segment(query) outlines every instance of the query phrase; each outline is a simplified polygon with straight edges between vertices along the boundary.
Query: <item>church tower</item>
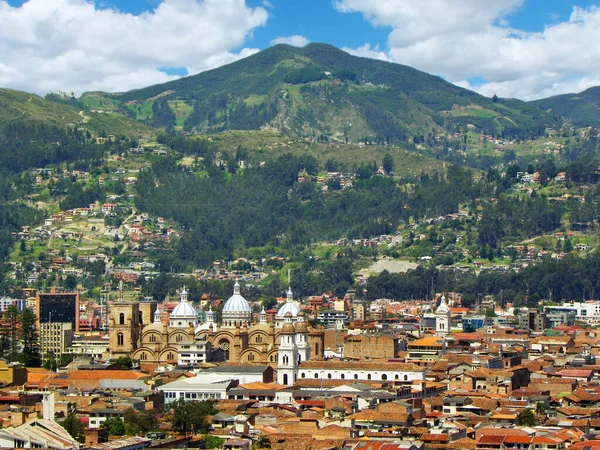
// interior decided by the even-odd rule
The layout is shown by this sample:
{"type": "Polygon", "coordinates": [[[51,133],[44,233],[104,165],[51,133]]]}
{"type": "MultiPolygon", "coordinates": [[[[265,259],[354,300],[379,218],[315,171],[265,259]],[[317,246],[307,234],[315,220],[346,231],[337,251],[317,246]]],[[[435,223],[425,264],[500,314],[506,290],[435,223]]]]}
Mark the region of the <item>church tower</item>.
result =
{"type": "Polygon", "coordinates": [[[451,319],[451,313],[446,301],[445,297],[442,295],[440,304],[437,309],[435,313],[436,321],[436,336],[446,337],[450,333],[451,319]]]}
{"type": "Polygon", "coordinates": [[[292,322],[292,316],[289,312],[285,314],[285,321],[280,333],[280,339],[281,341],[278,350],[277,383],[286,386],[292,386],[295,382],[298,366],[298,351],[295,338],[296,332],[294,325],[292,322]]]}
{"type": "Polygon", "coordinates": [[[295,325],[296,337],[296,343],[298,354],[298,363],[311,360],[310,359],[311,354],[310,349],[310,345],[308,341],[309,331],[306,323],[304,319],[304,313],[300,312],[297,317],[297,321],[295,325]]]}
{"type": "Polygon", "coordinates": [[[138,348],[141,329],[139,303],[127,302],[117,302],[112,305],[110,311],[109,340],[110,352],[114,355],[127,355],[138,348]]]}

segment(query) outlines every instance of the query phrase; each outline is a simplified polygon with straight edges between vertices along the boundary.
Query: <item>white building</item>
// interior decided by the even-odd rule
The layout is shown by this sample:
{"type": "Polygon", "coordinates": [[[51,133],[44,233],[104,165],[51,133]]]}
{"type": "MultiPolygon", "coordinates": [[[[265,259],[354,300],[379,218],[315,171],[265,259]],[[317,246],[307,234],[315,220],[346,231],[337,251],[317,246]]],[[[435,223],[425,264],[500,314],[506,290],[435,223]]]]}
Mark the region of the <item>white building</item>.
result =
{"type": "Polygon", "coordinates": [[[177,344],[178,352],[178,365],[194,365],[206,362],[207,356],[207,351],[209,351],[210,345],[206,339],[196,339],[188,341],[182,341],[177,344]]]}
{"type": "Polygon", "coordinates": [[[5,448],[39,448],[63,450],[80,449],[80,444],[69,435],[65,429],[52,420],[44,419],[38,419],[16,427],[11,427],[0,429],[0,447],[5,448]]]}
{"type": "Polygon", "coordinates": [[[105,355],[109,355],[109,338],[107,335],[98,337],[99,336],[89,336],[83,335],[75,338],[71,343],[71,345],[67,347],[66,352],[71,354],[88,356],[97,359],[103,359],[105,355]]]}
{"type": "Polygon", "coordinates": [[[181,398],[192,401],[194,400],[227,399],[229,389],[242,384],[258,382],[272,382],[273,370],[270,366],[256,366],[240,365],[238,366],[219,366],[197,373],[196,377],[177,380],[159,387],[157,389],[164,392],[165,396],[165,403],[176,401],[181,398]]]}
{"type": "Polygon", "coordinates": [[[563,303],[562,305],[554,306],[544,306],[544,312],[564,312],[568,313],[574,311],[576,315],[576,320],[585,322],[591,325],[600,324],[600,301],[589,300],[585,302],[579,302],[563,303]]]}
{"type": "Polygon", "coordinates": [[[420,368],[414,364],[388,363],[337,362],[323,361],[306,361],[299,364],[298,371],[298,379],[333,380],[366,381],[395,381],[408,383],[425,380],[425,370],[420,368]]]}
{"type": "Polygon", "coordinates": [[[3,296],[5,297],[0,297],[0,312],[5,312],[8,307],[13,305],[17,307],[20,311],[24,309],[27,305],[27,304],[26,300],[20,299],[15,299],[7,297],[3,296]]]}
{"type": "Polygon", "coordinates": [[[235,380],[218,377],[210,377],[215,380],[210,382],[210,378],[198,377],[178,380],[159,387],[157,388],[164,393],[165,399],[165,403],[170,403],[179,400],[180,398],[191,401],[213,400],[228,399],[227,393],[229,389],[238,384],[235,380]]]}

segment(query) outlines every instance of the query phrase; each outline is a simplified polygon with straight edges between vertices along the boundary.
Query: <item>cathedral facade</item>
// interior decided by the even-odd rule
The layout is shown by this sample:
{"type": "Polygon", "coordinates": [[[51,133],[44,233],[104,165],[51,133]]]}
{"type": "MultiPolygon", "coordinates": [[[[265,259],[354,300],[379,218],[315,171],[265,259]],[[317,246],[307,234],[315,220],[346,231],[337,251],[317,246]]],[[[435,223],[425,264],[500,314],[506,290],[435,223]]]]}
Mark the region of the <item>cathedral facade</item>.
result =
{"type": "Polygon", "coordinates": [[[115,356],[127,354],[140,361],[141,370],[152,370],[161,365],[181,363],[181,354],[195,350],[201,356],[197,361],[267,364],[277,367],[280,347],[283,339],[284,348],[291,342],[300,343],[300,351],[294,351],[294,361],[287,360],[294,365],[308,359],[323,360],[324,333],[322,329],[315,329],[308,326],[292,294],[288,290],[286,301],[279,309],[273,322],[269,324],[264,308],[260,314],[259,322],[253,323],[250,303],[241,295],[239,283],[235,282],[233,294],[224,305],[221,320],[217,322],[215,313],[210,308],[204,322],[199,322],[196,310],[188,300],[185,286],[180,294],[180,303],[172,310],[167,322],[158,311],[155,302],[148,302],[146,307],[144,303],[117,303],[111,308],[110,329],[110,351],[115,356]]]}

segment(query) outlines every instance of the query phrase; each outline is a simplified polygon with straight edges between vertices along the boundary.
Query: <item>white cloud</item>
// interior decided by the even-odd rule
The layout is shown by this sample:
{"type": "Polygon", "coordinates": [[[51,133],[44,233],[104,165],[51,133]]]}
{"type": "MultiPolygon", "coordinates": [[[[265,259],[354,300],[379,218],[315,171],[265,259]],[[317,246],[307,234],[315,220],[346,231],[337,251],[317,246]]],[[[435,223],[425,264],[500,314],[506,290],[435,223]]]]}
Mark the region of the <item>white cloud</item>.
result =
{"type": "Polygon", "coordinates": [[[242,46],[256,28],[266,25],[268,14],[263,7],[248,8],[243,0],[163,0],[151,11],[137,16],[110,9],[99,9],[89,0],[30,0],[21,7],[11,7],[7,2],[0,0],[0,86],[41,93],[63,90],[80,93],[87,90],[121,91],[167,81],[178,78],[159,71],[158,67],[185,67],[191,75],[256,53],[256,49],[243,48],[236,53],[230,51],[242,46]]]}
{"type": "Polygon", "coordinates": [[[304,47],[311,42],[305,37],[301,35],[291,35],[293,36],[280,37],[274,38],[276,39],[271,40],[270,44],[273,45],[282,44],[286,44],[291,45],[297,47],[304,47]]]}
{"type": "MultiPolygon", "coordinates": [[[[593,6],[586,9],[575,7],[568,21],[549,24],[540,33],[530,33],[509,27],[510,15],[524,4],[524,0],[431,0],[425,2],[420,0],[337,0],[333,3],[339,12],[360,12],[374,25],[392,28],[388,37],[389,51],[378,58],[385,58],[445,77],[449,81],[478,91],[485,95],[498,95],[529,100],[583,89],[599,83],[597,62],[600,58],[600,47],[594,44],[600,40],[600,8],[593,6]],[[472,77],[481,77],[488,81],[480,85],[472,86],[466,80],[472,77]]],[[[359,55],[362,49],[371,50],[368,45],[355,50],[359,55]]]]}
{"type": "Polygon", "coordinates": [[[383,51],[380,51],[378,46],[373,47],[372,48],[370,44],[366,44],[355,49],[344,47],[341,49],[355,56],[381,60],[385,61],[392,62],[391,57],[383,51]]]}

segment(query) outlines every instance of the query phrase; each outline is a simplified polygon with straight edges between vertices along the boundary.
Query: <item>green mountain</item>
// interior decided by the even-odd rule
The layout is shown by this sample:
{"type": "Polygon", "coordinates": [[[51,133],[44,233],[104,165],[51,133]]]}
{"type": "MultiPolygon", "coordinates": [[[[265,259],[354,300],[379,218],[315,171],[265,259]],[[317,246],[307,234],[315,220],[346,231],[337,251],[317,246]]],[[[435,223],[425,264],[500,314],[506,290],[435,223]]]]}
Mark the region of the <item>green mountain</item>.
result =
{"type": "Polygon", "coordinates": [[[566,119],[576,126],[600,126],[600,86],[590,88],[578,94],[565,94],[534,101],[531,104],[556,116],[560,116],[566,119]]]}
{"type": "Polygon", "coordinates": [[[67,99],[57,95],[51,95],[47,98],[42,98],[37,95],[9,89],[0,89],[0,130],[9,125],[13,127],[20,124],[27,125],[35,124],[61,128],[83,128],[94,134],[110,134],[136,137],[155,134],[155,130],[144,124],[114,112],[108,113],[95,113],[88,110],[83,111],[83,104],[74,99],[67,99]]]}
{"type": "Polygon", "coordinates": [[[490,99],[447,82],[440,78],[402,65],[353,56],[330,45],[310,44],[303,48],[278,45],[244,59],[216,69],[170,82],[118,94],[86,93],[78,100],[88,107],[123,113],[157,127],[203,133],[231,130],[274,130],[295,137],[313,140],[354,142],[373,141],[401,142],[417,137],[472,128],[493,133],[502,132],[508,135],[535,134],[552,123],[552,117],[533,106],[517,100],[490,99]]]}

